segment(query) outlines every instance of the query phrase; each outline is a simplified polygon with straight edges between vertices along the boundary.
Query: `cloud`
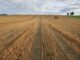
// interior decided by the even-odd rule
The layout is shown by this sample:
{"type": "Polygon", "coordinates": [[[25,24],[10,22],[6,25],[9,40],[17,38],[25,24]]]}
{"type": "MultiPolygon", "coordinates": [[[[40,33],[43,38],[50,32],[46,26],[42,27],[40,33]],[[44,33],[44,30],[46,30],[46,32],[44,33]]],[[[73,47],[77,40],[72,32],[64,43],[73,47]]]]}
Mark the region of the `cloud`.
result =
{"type": "Polygon", "coordinates": [[[12,13],[17,14],[21,14],[19,13],[23,14],[21,13],[25,14],[23,13],[28,14],[26,13],[35,14],[66,14],[66,13],[71,11],[80,12],[79,8],[80,9],[79,5],[80,7],[80,0],[0,0],[0,13],[5,13],[14,14],[12,13]]]}

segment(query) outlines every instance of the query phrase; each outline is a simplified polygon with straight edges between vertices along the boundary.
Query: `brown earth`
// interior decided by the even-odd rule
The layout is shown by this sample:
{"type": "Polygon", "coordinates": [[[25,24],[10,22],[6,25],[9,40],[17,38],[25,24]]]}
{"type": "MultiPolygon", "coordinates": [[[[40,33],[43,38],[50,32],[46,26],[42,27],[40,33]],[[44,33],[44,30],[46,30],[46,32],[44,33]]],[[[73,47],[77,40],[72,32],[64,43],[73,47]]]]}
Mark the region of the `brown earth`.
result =
{"type": "Polygon", "coordinates": [[[70,17],[64,16],[55,16],[49,15],[51,16],[45,15],[41,16],[39,15],[29,16],[31,15],[27,15],[23,16],[0,16],[0,60],[80,60],[80,19],[78,19],[70,17]]]}

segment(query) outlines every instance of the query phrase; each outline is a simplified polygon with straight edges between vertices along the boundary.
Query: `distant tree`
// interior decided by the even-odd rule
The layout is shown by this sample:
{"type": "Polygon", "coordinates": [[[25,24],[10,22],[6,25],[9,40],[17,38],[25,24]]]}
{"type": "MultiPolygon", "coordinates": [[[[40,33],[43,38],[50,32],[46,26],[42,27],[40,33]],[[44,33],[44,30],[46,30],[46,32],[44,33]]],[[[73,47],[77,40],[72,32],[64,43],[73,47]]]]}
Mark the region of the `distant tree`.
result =
{"type": "Polygon", "coordinates": [[[69,13],[67,13],[67,16],[69,16],[69,13]]]}
{"type": "Polygon", "coordinates": [[[70,15],[73,16],[74,14],[74,12],[71,12],[70,15]]]}
{"type": "Polygon", "coordinates": [[[5,16],[9,14],[7,14],[0,14],[0,16],[5,16]]]}

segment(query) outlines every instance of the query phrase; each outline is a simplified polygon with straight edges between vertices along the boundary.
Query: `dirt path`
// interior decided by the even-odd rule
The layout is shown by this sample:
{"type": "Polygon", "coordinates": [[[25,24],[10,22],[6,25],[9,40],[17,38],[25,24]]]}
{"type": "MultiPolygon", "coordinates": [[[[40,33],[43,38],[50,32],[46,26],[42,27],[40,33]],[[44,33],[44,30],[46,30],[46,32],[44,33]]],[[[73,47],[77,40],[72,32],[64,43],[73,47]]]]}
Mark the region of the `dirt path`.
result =
{"type": "MultiPolygon", "coordinates": [[[[0,60],[80,60],[80,39],[79,35],[80,29],[80,21],[78,20],[75,21],[75,19],[69,17],[63,16],[58,16],[58,20],[57,18],[56,20],[54,16],[32,16],[30,17],[29,15],[28,19],[23,17],[21,17],[25,19],[21,20],[21,18],[19,22],[19,20],[17,21],[9,21],[8,19],[8,22],[0,22],[0,28],[3,28],[1,29],[0,30],[0,38],[1,36],[0,41],[0,60]]],[[[19,17],[15,17],[13,18],[19,19],[19,17]]]]}

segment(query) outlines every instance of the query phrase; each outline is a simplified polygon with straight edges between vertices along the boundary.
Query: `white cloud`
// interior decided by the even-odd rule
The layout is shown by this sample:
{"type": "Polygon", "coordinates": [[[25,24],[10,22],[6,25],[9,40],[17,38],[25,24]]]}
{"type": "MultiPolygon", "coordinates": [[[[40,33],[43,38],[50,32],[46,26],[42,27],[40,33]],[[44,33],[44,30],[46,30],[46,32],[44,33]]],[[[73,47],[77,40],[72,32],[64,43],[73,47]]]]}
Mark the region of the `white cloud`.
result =
{"type": "Polygon", "coordinates": [[[80,6],[80,0],[0,0],[0,12],[3,12],[2,10],[4,10],[6,13],[7,11],[11,11],[7,13],[13,13],[14,12],[14,13],[17,13],[17,12],[20,13],[21,12],[21,13],[46,13],[49,14],[50,13],[50,14],[63,14],[67,12],[70,12],[70,11],[74,10],[75,12],[79,12],[80,10],[79,9],[80,9],[79,5],[80,6]],[[7,8],[7,9],[6,9],[7,8]],[[4,9],[5,9],[5,10],[4,9]]]}

